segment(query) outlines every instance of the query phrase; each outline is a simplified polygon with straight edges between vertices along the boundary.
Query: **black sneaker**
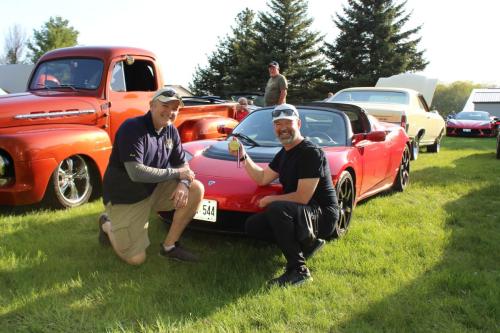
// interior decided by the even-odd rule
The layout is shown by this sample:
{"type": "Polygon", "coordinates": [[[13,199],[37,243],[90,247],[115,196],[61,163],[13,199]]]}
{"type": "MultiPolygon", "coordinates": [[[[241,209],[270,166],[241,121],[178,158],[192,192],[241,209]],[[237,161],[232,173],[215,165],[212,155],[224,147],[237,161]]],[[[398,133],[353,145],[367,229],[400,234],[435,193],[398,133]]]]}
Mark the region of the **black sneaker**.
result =
{"type": "Polygon", "coordinates": [[[106,246],[110,246],[111,244],[108,235],[104,231],[102,228],[102,225],[108,221],[110,221],[109,218],[106,213],[102,213],[99,217],[98,221],[99,227],[99,231],[98,240],[101,245],[106,246]]]}
{"type": "Polygon", "coordinates": [[[179,261],[188,262],[198,262],[199,260],[198,256],[195,255],[190,252],[184,248],[180,246],[179,242],[176,242],[174,248],[173,248],[168,251],[166,251],[163,245],[164,244],[160,244],[160,255],[165,257],[179,261]]]}
{"type": "Polygon", "coordinates": [[[326,241],[322,239],[318,238],[314,240],[314,241],[312,244],[304,248],[303,249],[303,256],[306,260],[310,258],[325,245],[326,241]]]}
{"type": "Polygon", "coordinates": [[[313,280],[308,268],[305,266],[299,266],[301,267],[291,269],[287,269],[282,275],[267,282],[269,286],[275,286],[284,287],[290,285],[299,285],[307,281],[311,281],[313,280]]]}

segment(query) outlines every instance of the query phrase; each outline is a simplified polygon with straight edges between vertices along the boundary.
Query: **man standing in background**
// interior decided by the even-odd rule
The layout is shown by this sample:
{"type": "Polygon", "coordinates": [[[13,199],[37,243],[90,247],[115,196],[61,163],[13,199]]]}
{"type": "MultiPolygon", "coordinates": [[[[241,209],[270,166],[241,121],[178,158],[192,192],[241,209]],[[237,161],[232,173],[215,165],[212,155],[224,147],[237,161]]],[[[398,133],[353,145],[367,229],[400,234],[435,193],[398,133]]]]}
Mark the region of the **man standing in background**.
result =
{"type": "Polygon", "coordinates": [[[268,66],[270,77],[267,83],[265,90],[265,94],[264,98],[265,100],[266,106],[280,105],[281,104],[286,103],[286,99],[287,91],[288,86],[286,77],[279,72],[279,65],[277,61],[272,61],[268,66]]]}

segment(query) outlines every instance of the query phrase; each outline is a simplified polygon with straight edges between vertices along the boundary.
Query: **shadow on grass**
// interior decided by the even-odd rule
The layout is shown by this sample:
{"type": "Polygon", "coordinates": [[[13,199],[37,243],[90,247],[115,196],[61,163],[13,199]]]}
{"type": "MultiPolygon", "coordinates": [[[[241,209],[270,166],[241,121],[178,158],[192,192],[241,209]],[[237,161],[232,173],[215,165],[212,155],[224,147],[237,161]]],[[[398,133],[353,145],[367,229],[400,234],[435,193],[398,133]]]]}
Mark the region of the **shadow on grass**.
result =
{"type": "Polygon", "coordinates": [[[97,242],[97,213],[59,219],[54,221],[35,221],[47,219],[41,213],[31,221],[19,222],[21,226],[13,232],[1,236],[0,254],[5,268],[0,270],[0,321],[5,331],[44,331],[59,332],[102,331],[116,329],[127,331],[140,331],[142,326],[161,331],[164,323],[175,327],[205,317],[247,295],[255,295],[264,289],[265,282],[283,263],[277,247],[265,246],[248,239],[188,231],[183,235],[183,243],[202,256],[203,262],[196,264],[180,263],[158,256],[159,245],[165,235],[166,227],[157,219],[151,220],[149,233],[151,244],[147,251],[148,257],[145,264],[139,267],[128,266],[115,257],[110,248],[100,247],[97,242]]]}
{"type": "Polygon", "coordinates": [[[463,186],[477,181],[483,184],[480,189],[471,191],[466,195],[447,203],[444,207],[446,213],[445,230],[449,235],[449,242],[444,249],[440,263],[430,269],[394,294],[367,306],[368,310],[356,315],[346,322],[340,324],[340,330],[347,332],[450,332],[479,331],[498,332],[500,327],[500,273],[498,264],[500,260],[500,216],[498,212],[500,193],[500,174],[489,153],[468,156],[455,161],[456,168],[444,167],[434,167],[423,169],[412,174],[412,184],[431,186],[449,186],[450,179],[449,175],[457,170],[463,173],[463,186]],[[491,173],[497,169],[496,175],[491,173]]]}

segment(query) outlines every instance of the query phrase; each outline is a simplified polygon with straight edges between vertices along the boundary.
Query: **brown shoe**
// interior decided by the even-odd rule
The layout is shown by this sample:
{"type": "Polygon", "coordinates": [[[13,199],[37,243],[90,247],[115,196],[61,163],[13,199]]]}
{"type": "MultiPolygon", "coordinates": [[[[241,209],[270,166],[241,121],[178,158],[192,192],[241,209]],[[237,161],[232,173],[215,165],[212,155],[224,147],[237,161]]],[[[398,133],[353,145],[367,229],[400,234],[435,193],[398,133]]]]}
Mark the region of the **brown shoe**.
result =
{"type": "Polygon", "coordinates": [[[110,221],[109,218],[106,213],[102,213],[99,217],[98,221],[99,227],[99,233],[98,240],[101,245],[106,246],[110,246],[111,244],[108,236],[106,232],[102,229],[102,225],[108,221],[110,221]]]}
{"type": "Polygon", "coordinates": [[[164,244],[160,244],[160,255],[165,257],[179,261],[188,262],[198,262],[200,258],[196,255],[190,252],[181,246],[179,242],[176,242],[174,248],[173,248],[168,251],[166,251],[163,245],[164,244]]]}

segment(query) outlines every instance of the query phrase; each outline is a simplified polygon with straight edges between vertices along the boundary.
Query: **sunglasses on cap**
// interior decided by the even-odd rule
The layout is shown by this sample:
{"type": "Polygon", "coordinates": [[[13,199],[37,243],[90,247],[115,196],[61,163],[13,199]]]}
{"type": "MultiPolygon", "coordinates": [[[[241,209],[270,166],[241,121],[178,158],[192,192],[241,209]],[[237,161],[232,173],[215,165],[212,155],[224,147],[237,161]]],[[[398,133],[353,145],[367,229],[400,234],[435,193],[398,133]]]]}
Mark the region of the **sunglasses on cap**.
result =
{"type": "Polygon", "coordinates": [[[175,97],[180,99],[180,96],[178,96],[175,90],[171,89],[166,89],[156,96],[157,97],[161,96],[170,97],[175,97]]]}
{"type": "Polygon", "coordinates": [[[272,117],[275,118],[282,114],[283,114],[286,116],[293,116],[291,115],[298,117],[298,114],[294,111],[296,110],[288,109],[280,109],[278,110],[273,110],[272,113],[272,117]]]}

